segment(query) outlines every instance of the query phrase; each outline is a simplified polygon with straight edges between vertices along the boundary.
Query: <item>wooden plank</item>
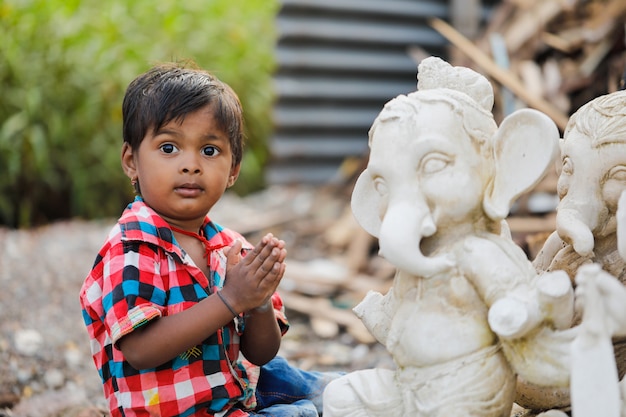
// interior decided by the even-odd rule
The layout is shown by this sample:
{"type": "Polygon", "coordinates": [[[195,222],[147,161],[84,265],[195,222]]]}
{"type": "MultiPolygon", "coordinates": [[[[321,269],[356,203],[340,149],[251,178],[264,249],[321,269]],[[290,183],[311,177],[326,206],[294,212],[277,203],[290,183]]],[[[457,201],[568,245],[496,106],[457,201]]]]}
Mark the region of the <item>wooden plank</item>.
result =
{"type": "Polygon", "coordinates": [[[517,96],[528,105],[544,113],[551,118],[561,130],[564,130],[568,120],[568,116],[544,99],[528,93],[523,84],[514,74],[500,67],[484,52],[445,22],[439,19],[432,19],[430,22],[431,26],[472,59],[475,63],[486,71],[494,79],[508,88],[517,96]]]}
{"type": "Polygon", "coordinates": [[[342,326],[346,327],[346,330],[361,343],[374,343],[375,339],[369,332],[358,317],[350,310],[341,309],[333,306],[329,299],[321,298],[313,298],[304,296],[291,292],[280,292],[286,308],[314,317],[332,321],[342,326]]]}
{"type": "Polygon", "coordinates": [[[546,24],[556,17],[565,7],[565,2],[551,0],[553,1],[544,1],[536,3],[531,9],[520,14],[513,23],[509,25],[508,29],[504,35],[505,41],[510,54],[514,54],[528,41],[542,31],[546,24]]]}
{"type": "Polygon", "coordinates": [[[455,28],[466,37],[473,38],[478,34],[481,16],[481,4],[480,0],[450,0],[450,18],[455,28]]]}
{"type": "Polygon", "coordinates": [[[597,42],[607,38],[611,32],[617,28],[622,23],[622,19],[626,13],[626,1],[622,0],[614,0],[606,4],[601,5],[596,9],[599,11],[584,22],[584,31],[586,40],[593,42],[597,42]]]}
{"type": "Polygon", "coordinates": [[[549,231],[554,231],[556,228],[556,218],[554,214],[543,217],[533,216],[512,216],[506,219],[512,233],[521,233],[525,234],[532,233],[537,233],[549,231]]]}
{"type": "Polygon", "coordinates": [[[580,74],[584,77],[588,77],[592,75],[596,70],[602,61],[607,55],[612,48],[615,40],[609,37],[596,44],[591,47],[589,51],[586,55],[584,60],[580,63],[579,70],[580,74]]]}

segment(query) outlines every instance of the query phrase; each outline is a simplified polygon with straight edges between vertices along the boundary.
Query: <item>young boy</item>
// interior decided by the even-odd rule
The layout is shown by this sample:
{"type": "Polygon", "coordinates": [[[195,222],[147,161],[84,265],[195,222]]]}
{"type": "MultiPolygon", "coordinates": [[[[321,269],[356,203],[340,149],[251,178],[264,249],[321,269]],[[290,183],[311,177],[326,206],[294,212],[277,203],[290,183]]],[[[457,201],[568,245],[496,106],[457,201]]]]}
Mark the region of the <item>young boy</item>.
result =
{"type": "Polygon", "coordinates": [[[242,157],[243,133],[242,109],[238,98],[231,88],[205,71],[166,64],[155,67],[130,82],[123,103],[123,125],[122,168],[135,188],[138,197],[125,210],[100,251],[80,293],[83,315],[91,341],[93,359],[102,379],[112,416],[318,416],[321,409],[321,392],[333,375],[303,371],[290,367],[284,359],[277,357],[281,337],[288,328],[281,299],[275,291],[284,274],[286,253],[284,242],[267,233],[254,248],[239,234],[212,222],[206,214],[238,177],[242,157]]]}

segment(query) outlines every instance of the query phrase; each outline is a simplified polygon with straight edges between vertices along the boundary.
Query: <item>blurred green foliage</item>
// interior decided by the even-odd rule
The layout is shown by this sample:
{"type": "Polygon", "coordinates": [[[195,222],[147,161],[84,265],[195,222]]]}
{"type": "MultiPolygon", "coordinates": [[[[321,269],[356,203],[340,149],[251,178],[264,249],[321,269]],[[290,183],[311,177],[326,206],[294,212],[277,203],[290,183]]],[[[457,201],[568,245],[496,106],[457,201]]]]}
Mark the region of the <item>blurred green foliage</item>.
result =
{"type": "Polygon", "coordinates": [[[120,166],[121,132],[121,103],[126,86],[136,76],[157,62],[192,60],[232,86],[239,95],[244,107],[247,143],[241,175],[234,191],[244,194],[262,187],[262,171],[267,157],[266,140],[270,133],[271,73],[273,69],[274,19],[278,6],[276,0],[0,0],[0,224],[12,227],[27,227],[46,223],[53,220],[77,217],[88,219],[117,216],[132,197],[132,189],[120,166]]]}

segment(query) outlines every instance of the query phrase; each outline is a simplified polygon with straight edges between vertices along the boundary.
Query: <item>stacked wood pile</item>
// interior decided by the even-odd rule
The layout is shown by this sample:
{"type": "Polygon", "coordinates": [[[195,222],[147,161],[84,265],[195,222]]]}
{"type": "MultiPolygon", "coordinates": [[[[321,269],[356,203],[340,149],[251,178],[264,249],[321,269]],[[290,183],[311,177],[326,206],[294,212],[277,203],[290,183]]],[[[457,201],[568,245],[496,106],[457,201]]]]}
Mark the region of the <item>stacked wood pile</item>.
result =
{"type": "Polygon", "coordinates": [[[520,101],[526,106],[536,108],[551,116],[562,131],[569,116],[583,104],[600,95],[615,91],[621,87],[626,65],[624,24],[626,19],[626,0],[504,0],[493,12],[486,29],[470,38],[455,28],[454,19],[451,26],[439,20],[432,20],[432,26],[451,42],[454,47],[452,64],[469,67],[491,77],[498,92],[495,113],[501,117],[520,105],[516,101],[520,101]]]}

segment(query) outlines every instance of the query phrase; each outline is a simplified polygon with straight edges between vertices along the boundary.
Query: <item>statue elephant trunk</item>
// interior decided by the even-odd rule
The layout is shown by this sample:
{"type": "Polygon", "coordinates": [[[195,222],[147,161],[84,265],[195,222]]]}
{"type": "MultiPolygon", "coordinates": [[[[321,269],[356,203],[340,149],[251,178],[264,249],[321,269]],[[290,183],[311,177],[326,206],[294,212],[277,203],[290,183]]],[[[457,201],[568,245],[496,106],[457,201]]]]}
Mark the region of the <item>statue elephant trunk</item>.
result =
{"type": "Polygon", "coordinates": [[[390,204],[381,224],[379,236],[380,255],[402,270],[414,275],[427,278],[442,272],[452,267],[454,263],[449,255],[444,255],[428,257],[422,253],[420,246],[423,237],[432,236],[437,230],[429,211],[425,207],[421,210],[413,204],[407,201],[390,204]]]}
{"type": "Polygon", "coordinates": [[[595,244],[592,230],[595,225],[591,224],[591,219],[585,219],[579,210],[566,207],[559,207],[556,219],[556,225],[557,231],[562,240],[571,244],[574,250],[581,256],[588,256],[592,254],[595,244]]]}

